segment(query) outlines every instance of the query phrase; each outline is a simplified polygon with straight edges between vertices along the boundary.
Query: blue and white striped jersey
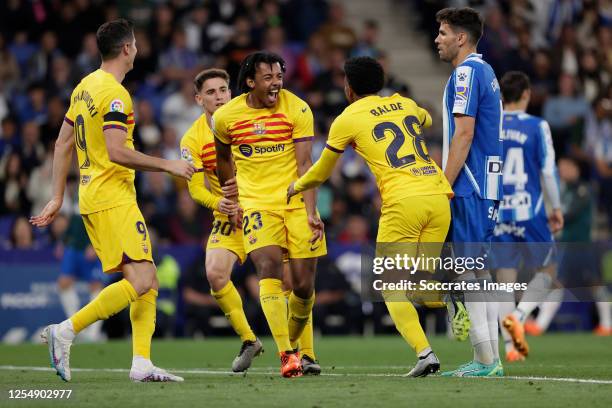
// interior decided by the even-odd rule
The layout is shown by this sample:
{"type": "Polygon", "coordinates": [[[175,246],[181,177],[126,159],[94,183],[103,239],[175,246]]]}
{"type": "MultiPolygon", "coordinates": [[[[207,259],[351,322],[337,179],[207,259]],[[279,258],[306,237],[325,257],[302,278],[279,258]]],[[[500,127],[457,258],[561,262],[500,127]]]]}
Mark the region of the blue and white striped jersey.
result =
{"type": "Polygon", "coordinates": [[[502,142],[501,138],[502,106],[499,84],[491,66],[482,59],[482,55],[473,53],[468,56],[452,73],[447,83],[443,99],[443,122],[444,128],[443,151],[443,169],[446,167],[451,141],[455,131],[454,114],[462,114],[471,116],[475,118],[475,127],[473,141],[466,161],[453,186],[454,194],[459,197],[466,197],[475,194],[482,199],[500,200],[502,196],[502,142]]]}
{"type": "Polygon", "coordinates": [[[554,178],[555,188],[558,192],[557,170],[555,163],[555,155],[549,125],[545,120],[522,112],[506,112],[504,114],[502,132],[504,157],[503,180],[503,200],[500,205],[499,222],[527,221],[538,215],[546,217],[543,199],[543,187],[541,178],[545,180],[554,178]]]}

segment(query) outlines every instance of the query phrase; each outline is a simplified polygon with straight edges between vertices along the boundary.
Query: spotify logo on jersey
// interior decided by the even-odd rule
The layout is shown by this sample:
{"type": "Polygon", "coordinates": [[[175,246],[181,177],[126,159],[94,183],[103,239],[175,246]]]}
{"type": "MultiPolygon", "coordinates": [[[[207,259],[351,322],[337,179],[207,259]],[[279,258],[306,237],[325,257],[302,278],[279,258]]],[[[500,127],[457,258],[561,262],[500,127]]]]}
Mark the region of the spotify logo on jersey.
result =
{"type": "Polygon", "coordinates": [[[243,144],[238,147],[238,148],[241,153],[246,157],[250,157],[251,156],[253,152],[253,148],[249,145],[245,144],[243,144]]]}

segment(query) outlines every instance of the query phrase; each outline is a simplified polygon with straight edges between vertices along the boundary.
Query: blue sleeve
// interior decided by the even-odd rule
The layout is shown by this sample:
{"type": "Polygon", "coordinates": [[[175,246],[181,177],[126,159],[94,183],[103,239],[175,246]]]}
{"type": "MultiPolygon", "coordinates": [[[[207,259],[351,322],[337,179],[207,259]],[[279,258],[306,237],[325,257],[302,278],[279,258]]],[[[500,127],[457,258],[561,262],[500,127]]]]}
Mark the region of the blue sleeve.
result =
{"type": "Polygon", "coordinates": [[[454,100],[452,113],[455,114],[457,113],[475,117],[478,110],[478,104],[480,97],[480,81],[478,77],[479,72],[473,66],[463,65],[456,68],[454,75],[455,96],[454,100]]]}
{"type": "Polygon", "coordinates": [[[557,167],[555,163],[555,154],[549,125],[545,120],[541,120],[538,125],[539,144],[538,153],[538,163],[541,169],[542,183],[542,187],[550,201],[552,208],[557,209],[561,207],[560,196],[560,191],[557,167]]]}

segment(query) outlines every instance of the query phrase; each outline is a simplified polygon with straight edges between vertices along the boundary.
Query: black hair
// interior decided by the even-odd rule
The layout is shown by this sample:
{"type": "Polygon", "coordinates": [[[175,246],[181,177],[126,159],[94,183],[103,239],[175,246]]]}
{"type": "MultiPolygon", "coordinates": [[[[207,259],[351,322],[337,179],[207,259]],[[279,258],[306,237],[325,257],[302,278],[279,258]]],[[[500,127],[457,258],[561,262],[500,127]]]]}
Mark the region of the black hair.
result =
{"type": "Polygon", "coordinates": [[[103,61],[115,58],[119,55],[124,44],[131,41],[134,37],[133,29],[134,29],[133,23],[125,19],[120,18],[116,20],[110,21],[103,24],[99,27],[96,34],[97,46],[103,61]]]}
{"type": "Polygon", "coordinates": [[[520,71],[509,71],[501,78],[500,85],[504,103],[513,103],[519,101],[524,91],[530,88],[530,81],[527,75],[520,71]]]}
{"type": "Polygon", "coordinates": [[[364,56],[349,58],[344,65],[344,70],[348,83],[350,87],[356,95],[361,96],[378,93],[383,88],[385,80],[385,75],[381,64],[373,58],[364,56]]]}
{"type": "Polygon", "coordinates": [[[241,93],[248,93],[251,89],[247,84],[247,79],[254,79],[255,77],[257,66],[261,63],[272,65],[278,63],[283,73],[286,71],[286,67],[284,59],[280,56],[274,53],[263,51],[259,51],[250,54],[242,61],[238,77],[238,88],[241,93]]]}
{"type": "Polygon", "coordinates": [[[230,76],[225,70],[216,68],[207,69],[202,71],[198,73],[194,80],[194,86],[196,92],[200,92],[204,83],[209,79],[216,78],[220,78],[226,81],[229,86],[230,80],[230,76]]]}
{"type": "Polygon", "coordinates": [[[469,7],[455,8],[452,7],[448,8],[444,8],[436,13],[436,21],[439,23],[445,23],[449,25],[454,29],[459,29],[465,31],[470,39],[470,41],[473,45],[477,45],[483,33],[484,21],[481,15],[475,10],[469,7]]]}

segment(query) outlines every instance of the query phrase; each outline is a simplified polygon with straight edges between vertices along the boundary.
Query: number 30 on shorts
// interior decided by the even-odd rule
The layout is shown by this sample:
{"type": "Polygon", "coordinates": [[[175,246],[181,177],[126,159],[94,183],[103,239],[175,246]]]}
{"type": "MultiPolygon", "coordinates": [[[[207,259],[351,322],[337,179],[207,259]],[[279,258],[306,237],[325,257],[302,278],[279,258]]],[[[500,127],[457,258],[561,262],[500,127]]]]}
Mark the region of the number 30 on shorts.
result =
{"type": "Polygon", "coordinates": [[[213,223],[213,227],[211,232],[211,236],[220,232],[222,236],[229,236],[231,233],[231,225],[229,221],[224,222],[220,220],[215,220],[213,223]]]}
{"type": "Polygon", "coordinates": [[[253,212],[248,216],[244,216],[243,221],[243,232],[245,236],[253,230],[257,230],[261,229],[263,225],[262,221],[262,217],[260,212],[253,212]],[[252,221],[251,229],[249,227],[250,221],[252,221]]]}

